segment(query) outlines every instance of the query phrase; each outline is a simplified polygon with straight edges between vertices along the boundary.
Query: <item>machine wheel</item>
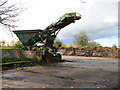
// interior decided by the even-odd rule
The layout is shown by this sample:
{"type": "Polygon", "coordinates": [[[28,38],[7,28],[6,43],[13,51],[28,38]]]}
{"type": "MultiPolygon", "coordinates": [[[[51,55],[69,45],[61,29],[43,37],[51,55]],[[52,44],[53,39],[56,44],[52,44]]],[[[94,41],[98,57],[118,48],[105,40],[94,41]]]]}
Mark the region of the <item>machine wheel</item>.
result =
{"type": "Polygon", "coordinates": [[[42,60],[46,59],[45,58],[44,54],[43,56],[42,54],[42,60]]]}
{"type": "Polygon", "coordinates": [[[57,54],[57,56],[61,61],[62,58],[61,54],[57,54]]]}

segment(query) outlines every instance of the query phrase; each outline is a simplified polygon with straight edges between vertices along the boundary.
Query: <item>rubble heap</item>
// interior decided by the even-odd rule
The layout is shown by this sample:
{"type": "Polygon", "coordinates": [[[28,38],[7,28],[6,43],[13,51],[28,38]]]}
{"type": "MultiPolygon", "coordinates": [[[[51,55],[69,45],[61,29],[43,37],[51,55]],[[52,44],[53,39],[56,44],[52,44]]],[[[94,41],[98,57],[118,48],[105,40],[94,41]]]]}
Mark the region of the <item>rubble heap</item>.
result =
{"type": "Polygon", "coordinates": [[[116,48],[104,47],[98,47],[100,48],[96,47],[90,47],[78,49],[72,47],[68,48],[62,48],[64,47],[60,48],[60,53],[63,55],[75,55],[80,56],[95,57],[107,57],[120,58],[119,51],[120,53],[120,48],[116,48]]]}

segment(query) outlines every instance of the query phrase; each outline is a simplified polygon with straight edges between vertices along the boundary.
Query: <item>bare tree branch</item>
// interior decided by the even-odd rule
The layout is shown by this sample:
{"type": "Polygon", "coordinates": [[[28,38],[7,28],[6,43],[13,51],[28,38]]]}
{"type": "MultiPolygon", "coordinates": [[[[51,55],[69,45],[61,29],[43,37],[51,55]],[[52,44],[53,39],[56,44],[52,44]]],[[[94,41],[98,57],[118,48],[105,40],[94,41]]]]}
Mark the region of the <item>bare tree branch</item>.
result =
{"type": "Polygon", "coordinates": [[[24,8],[20,8],[23,7],[16,4],[8,5],[7,4],[9,0],[3,0],[3,2],[1,2],[1,0],[0,1],[0,24],[1,24],[9,28],[11,27],[12,28],[18,27],[17,26],[15,22],[16,22],[19,20],[15,17],[18,17],[20,14],[21,13],[26,9],[24,8]]]}
{"type": "Polygon", "coordinates": [[[3,2],[0,6],[2,6],[6,3],[7,3],[8,0],[7,0],[3,2]]]}

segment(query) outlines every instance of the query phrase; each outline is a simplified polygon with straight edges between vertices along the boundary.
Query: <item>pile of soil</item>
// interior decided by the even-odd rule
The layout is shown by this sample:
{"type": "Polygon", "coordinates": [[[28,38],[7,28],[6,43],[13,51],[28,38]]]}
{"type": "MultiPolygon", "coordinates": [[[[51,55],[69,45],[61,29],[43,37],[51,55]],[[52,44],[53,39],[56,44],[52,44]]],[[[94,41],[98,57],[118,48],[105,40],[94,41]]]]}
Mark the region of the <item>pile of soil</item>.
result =
{"type": "Polygon", "coordinates": [[[119,51],[120,53],[120,48],[116,48],[104,47],[98,47],[100,48],[96,47],[90,47],[78,49],[71,47],[69,48],[60,48],[60,53],[63,55],[75,55],[80,56],[95,57],[107,57],[120,58],[119,51]]]}

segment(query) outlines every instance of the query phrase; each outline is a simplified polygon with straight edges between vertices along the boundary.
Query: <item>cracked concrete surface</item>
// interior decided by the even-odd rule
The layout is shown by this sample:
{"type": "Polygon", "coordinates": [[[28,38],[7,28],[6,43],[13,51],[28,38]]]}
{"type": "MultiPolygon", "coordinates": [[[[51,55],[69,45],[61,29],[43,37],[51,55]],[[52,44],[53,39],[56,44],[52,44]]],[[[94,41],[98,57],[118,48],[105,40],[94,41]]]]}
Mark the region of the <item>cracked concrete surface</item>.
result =
{"type": "Polygon", "coordinates": [[[48,65],[42,66],[26,67],[22,70],[18,70],[16,69],[3,71],[2,80],[2,87],[5,88],[71,88],[69,87],[78,88],[98,88],[96,87],[105,88],[114,88],[118,86],[118,59],[112,58],[107,58],[89,57],[71,56],[63,56],[63,59],[67,60],[64,62],[59,63],[55,63],[48,65]]]}

